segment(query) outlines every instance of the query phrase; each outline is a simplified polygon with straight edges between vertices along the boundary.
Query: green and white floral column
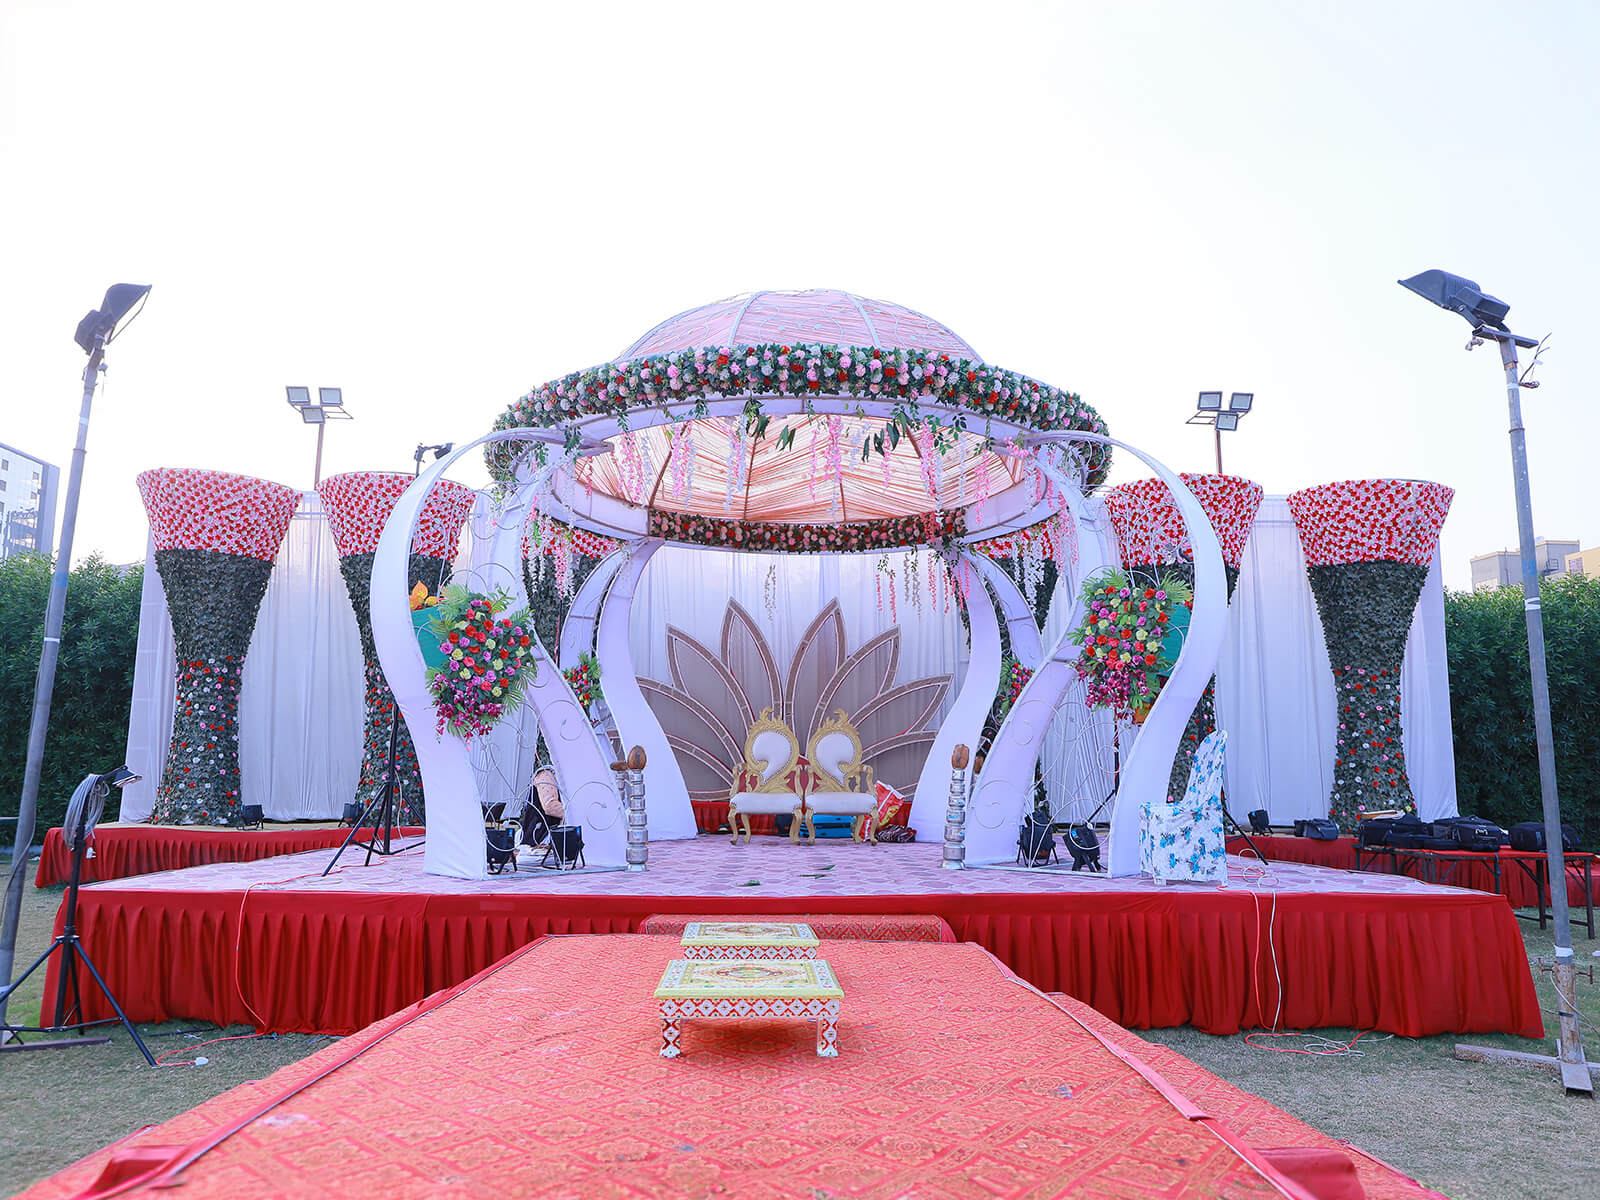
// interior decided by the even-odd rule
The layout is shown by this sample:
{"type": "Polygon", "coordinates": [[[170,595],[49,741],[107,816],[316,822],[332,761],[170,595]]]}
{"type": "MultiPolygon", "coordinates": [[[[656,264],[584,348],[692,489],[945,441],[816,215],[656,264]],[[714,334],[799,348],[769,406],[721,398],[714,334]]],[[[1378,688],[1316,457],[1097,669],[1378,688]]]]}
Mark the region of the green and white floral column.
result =
{"type": "Polygon", "coordinates": [[[250,477],[202,470],[165,468],[143,472],[136,479],[150,519],[156,561],[173,627],[177,664],[173,736],[154,805],[152,823],[172,825],[242,825],[238,743],[238,704],[246,655],[273,564],[301,495],[292,488],[250,477]]]}
{"type": "MultiPolygon", "coordinates": [[[[1132,579],[1152,580],[1157,574],[1175,573],[1193,587],[1193,550],[1169,488],[1156,478],[1120,484],[1106,493],[1106,507],[1118,539],[1120,556],[1132,579]]],[[[1197,498],[1214,528],[1221,546],[1230,603],[1239,575],[1242,557],[1263,496],[1262,488],[1250,480],[1222,475],[1183,473],[1181,478],[1197,498]]],[[[1168,798],[1180,798],[1186,789],[1191,763],[1202,740],[1216,729],[1214,675],[1190,716],[1169,774],[1168,798]]]]}
{"type": "Polygon", "coordinates": [[[1348,829],[1363,812],[1395,810],[1413,814],[1417,809],[1405,768],[1401,706],[1401,667],[1414,614],[1454,492],[1442,484],[1407,480],[1355,480],[1308,488],[1288,496],[1307,563],[1308,578],[1316,599],[1335,686],[1336,747],[1329,813],[1348,829]]]}
{"type": "MultiPolygon", "coordinates": [[[[378,539],[400,495],[413,483],[412,475],[388,472],[353,472],[325,478],[318,486],[357,623],[363,654],[365,686],[365,714],[361,771],[353,801],[364,808],[380,795],[387,773],[392,722],[400,719],[395,742],[399,804],[396,819],[399,824],[422,825],[425,818],[422,785],[410,731],[395,710],[394,698],[379,663],[371,631],[370,598],[372,563],[378,539]]],[[[407,585],[422,584],[434,596],[449,579],[462,528],[472,509],[475,493],[461,485],[444,479],[433,487],[412,538],[407,585]]]]}

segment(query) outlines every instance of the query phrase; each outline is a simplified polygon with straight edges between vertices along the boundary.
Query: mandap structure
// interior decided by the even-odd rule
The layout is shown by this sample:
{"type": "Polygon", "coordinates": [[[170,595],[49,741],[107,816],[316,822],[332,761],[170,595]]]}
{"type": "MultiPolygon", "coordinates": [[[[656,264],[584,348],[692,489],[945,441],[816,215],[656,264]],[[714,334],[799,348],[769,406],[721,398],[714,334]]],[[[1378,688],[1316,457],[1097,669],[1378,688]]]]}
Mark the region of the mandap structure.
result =
{"type": "Polygon", "coordinates": [[[1336,727],[1333,783],[1329,801],[1330,815],[1345,828],[1353,828],[1361,813],[1397,810],[1415,815],[1417,805],[1406,773],[1401,705],[1402,662],[1416,609],[1454,493],[1448,486],[1425,481],[1380,479],[1336,482],[1295,492],[1288,497],[1307,563],[1308,578],[1317,603],[1334,682],[1336,727]]]}
{"type": "Polygon", "coordinates": [[[176,696],[171,744],[151,817],[153,823],[176,825],[242,825],[238,740],[238,707],[246,656],[275,559],[299,501],[299,493],[286,486],[246,476],[196,469],[159,468],[140,473],[137,483],[149,517],[158,569],[172,625],[176,655],[176,696]]]}
{"type": "Polygon", "coordinates": [[[1138,804],[1164,794],[1172,758],[1221,652],[1227,598],[1222,553],[1205,511],[1177,474],[1110,435],[1097,412],[1065,389],[991,364],[947,327],[910,309],[837,291],[755,292],[690,310],[660,323],[611,361],[546,382],[514,403],[491,432],[435,463],[401,496],[376,545],[370,623],[383,671],[412,730],[427,797],[427,870],[469,878],[485,874],[481,788],[486,777],[524,789],[532,757],[421,732],[436,723],[422,653],[405,601],[409,548],[431,488],[464,455],[482,446],[492,478],[467,587],[527,595],[524,547],[576,531],[596,559],[564,608],[557,645],[534,637],[523,693],[592,866],[623,863],[626,823],[609,766],[615,755],[562,672],[592,650],[603,671],[604,698],[622,745],[644,747],[650,838],[692,837],[696,825],[682,769],[639,682],[628,638],[632,604],[645,565],[664,544],[797,555],[870,554],[924,547],[936,559],[936,579],[965,605],[970,641],[968,668],[931,741],[910,821],[926,837],[941,828],[951,752],[957,744],[976,746],[1000,682],[1002,621],[1015,659],[1032,673],[1005,717],[972,797],[968,862],[1010,861],[1046,729],[1074,684],[1076,648],[1064,637],[1048,646],[1018,585],[979,547],[1048,542],[1071,593],[1100,555],[1075,552],[1085,490],[1103,483],[1114,447],[1140,458],[1170,490],[1193,554],[1196,600],[1183,650],[1120,774],[1110,862],[1114,873],[1136,873],[1138,804]]]}

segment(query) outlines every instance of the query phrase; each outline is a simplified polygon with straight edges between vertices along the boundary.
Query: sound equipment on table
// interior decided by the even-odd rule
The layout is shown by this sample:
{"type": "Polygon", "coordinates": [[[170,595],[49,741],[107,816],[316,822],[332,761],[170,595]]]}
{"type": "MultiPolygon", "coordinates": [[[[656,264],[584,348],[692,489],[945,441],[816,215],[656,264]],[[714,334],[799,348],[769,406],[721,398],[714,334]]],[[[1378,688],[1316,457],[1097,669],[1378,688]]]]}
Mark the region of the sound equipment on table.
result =
{"type": "Polygon", "coordinates": [[[1340,833],[1338,825],[1329,818],[1314,818],[1295,821],[1295,830],[1296,836],[1322,841],[1333,841],[1339,839],[1340,833]]]}
{"type": "MultiPolygon", "coordinates": [[[[1513,850],[1543,852],[1547,849],[1544,823],[1536,821],[1514,823],[1508,831],[1508,843],[1513,850]]],[[[1578,840],[1574,826],[1564,823],[1560,825],[1562,836],[1563,850],[1570,853],[1578,851],[1578,840]]]]}

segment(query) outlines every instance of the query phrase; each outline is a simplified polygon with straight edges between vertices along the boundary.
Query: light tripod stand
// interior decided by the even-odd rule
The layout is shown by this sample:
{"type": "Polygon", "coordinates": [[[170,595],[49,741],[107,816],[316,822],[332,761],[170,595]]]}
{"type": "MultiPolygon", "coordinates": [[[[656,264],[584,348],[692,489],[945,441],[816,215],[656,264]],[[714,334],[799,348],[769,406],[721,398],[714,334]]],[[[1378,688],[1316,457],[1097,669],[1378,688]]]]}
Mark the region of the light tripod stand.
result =
{"type": "Polygon", "coordinates": [[[151,1068],[158,1065],[82,944],[77,924],[78,899],[88,838],[100,816],[111,787],[121,788],[142,778],[124,765],[107,774],[86,776],[75,793],[68,812],[72,854],[71,868],[65,899],[62,931],[16,981],[1,992],[8,1000],[24,981],[59,953],[52,1025],[24,1026],[0,1023],[0,1051],[36,1050],[104,1044],[110,1041],[108,1036],[84,1037],[81,1030],[121,1022],[151,1068]],[[79,965],[89,974],[116,1015],[112,1018],[84,1021],[79,965]],[[27,1042],[19,1036],[24,1033],[55,1034],[75,1033],[79,1036],[27,1042]]]}

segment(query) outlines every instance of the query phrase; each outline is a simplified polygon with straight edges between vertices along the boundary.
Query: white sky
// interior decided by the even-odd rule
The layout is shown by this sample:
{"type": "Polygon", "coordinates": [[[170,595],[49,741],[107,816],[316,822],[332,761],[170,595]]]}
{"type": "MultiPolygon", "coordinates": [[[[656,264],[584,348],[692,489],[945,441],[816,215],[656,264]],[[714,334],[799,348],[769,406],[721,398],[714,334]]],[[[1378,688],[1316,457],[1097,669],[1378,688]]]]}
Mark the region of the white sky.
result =
{"type": "Polygon", "coordinates": [[[1122,436],[1181,469],[1211,470],[1210,431],[1183,425],[1200,388],[1255,391],[1258,409],[1225,444],[1225,466],[1276,493],[1338,478],[1391,475],[1438,479],[1459,489],[1442,545],[1447,583],[1466,586],[1470,555],[1515,544],[1503,385],[1492,346],[1463,354],[1468,325],[1396,287],[1395,279],[1435,266],[1467,275],[1512,304],[1513,329],[1555,336],[1538,392],[1525,392],[1537,532],[1600,543],[1592,477],[1600,295],[1595,231],[1599,9],[1587,2],[1127,3],[461,4],[0,0],[0,438],[67,469],[84,358],[70,335],[112,281],[153,283],[146,311],[109,353],[108,389],[96,400],[77,549],[137,560],[147,529],[132,477],[151,465],[206,466],[309,486],[315,435],[284,404],[284,384],[340,386],[358,421],[329,428],[324,471],[408,467],[417,441],[469,440],[531,385],[606,358],[668,314],[750,288],[837,287],[909,305],[943,320],[994,362],[1081,392],[1122,436]]]}

